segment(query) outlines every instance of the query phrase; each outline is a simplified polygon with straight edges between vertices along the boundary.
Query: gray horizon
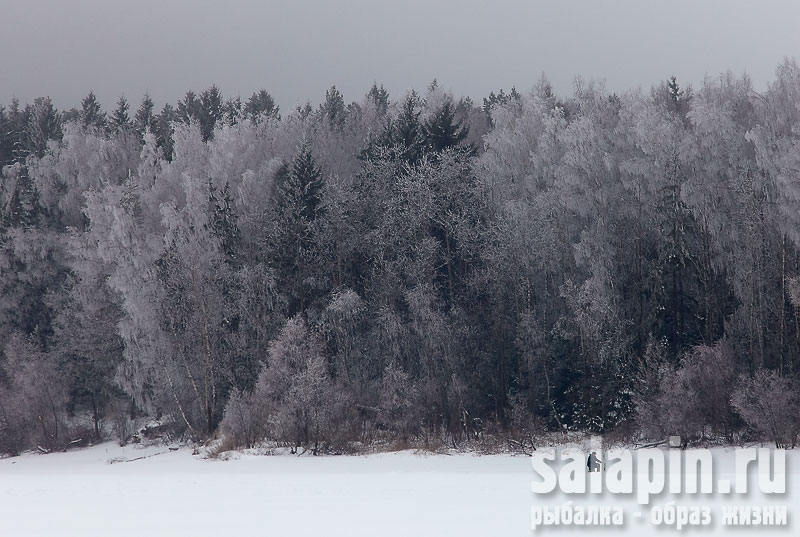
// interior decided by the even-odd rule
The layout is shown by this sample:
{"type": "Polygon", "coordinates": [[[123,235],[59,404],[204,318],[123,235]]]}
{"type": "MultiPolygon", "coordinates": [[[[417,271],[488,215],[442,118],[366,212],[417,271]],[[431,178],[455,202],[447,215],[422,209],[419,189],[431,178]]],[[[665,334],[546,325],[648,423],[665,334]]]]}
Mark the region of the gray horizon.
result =
{"type": "Polygon", "coordinates": [[[621,92],[639,87],[646,89],[674,74],[682,84],[700,85],[703,79],[729,70],[737,74],[748,72],[756,88],[764,89],[783,58],[800,56],[800,2],[783,0],[753,3],[742,0],[677,1],[653,4],[632,0],[609,0],[548,2],[517,0],[443,0],[433,3],[417,0],[398,2],[358,0],[336,3],[321,0],[287,1],[142,0],[134,4],[91,0],[5,0],[0,12],[6,22],[0,36],[1,106],[15,97],[24,103],[46,94],[60,110],[79,106],[83,97],[93,90],[108,111],[123,93],[134,110],[145,93],[149,93],[159,110],[166,102],[174,104],[189,90],[201,91],[216,83],[226,97],[247,96],[265,87],[285,112],[308,101],[317,105],[329,87],[335,84],[348,102],[360,100],[374,81],[384,85],[394,99],[411,89],[424,90],[435,77],[445,89],[476,100],[501,89],[529,90],[544,72],[560,95],[570,94],[574,77],[604,81],[609,91],[621,92]]]}

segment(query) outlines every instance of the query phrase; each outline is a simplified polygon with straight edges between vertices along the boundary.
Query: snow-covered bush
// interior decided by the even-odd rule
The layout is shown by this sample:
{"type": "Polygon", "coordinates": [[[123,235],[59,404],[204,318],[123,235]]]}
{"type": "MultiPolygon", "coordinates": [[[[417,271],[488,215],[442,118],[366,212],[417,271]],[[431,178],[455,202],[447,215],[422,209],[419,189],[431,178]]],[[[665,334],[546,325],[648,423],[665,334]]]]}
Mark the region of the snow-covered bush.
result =
{"type": "Polygon", "coordinates": [[[355,421],[351,415],[354,406],[344,390],[337,386],[329,373],[322,342],[299,316],[289,320],[277,338],[269,347],[268,360],[260,374],[252,394],[234,392],[226,408],[221,430],[238,445],[249,446],[265,438],[289,445],[294,451],[302,447],[310,449],[315,455],[323,451],[337,450],[351,437],[350,427],[355,421]]]}
{"type": "Polygon", "coordinates": [[[779,448],[795,447],[800,431],[800,423],[797,418],[800,413],[800,400],[797,383],[791,379],[779,375],[773,370],[760,370],[754,376],[741,376],[731,398],[732,406],[750,428],[772,442],[779,448]]]}
{"type": "Polygon", "coordinates": [[[16,412],[16,397],[11,391],[4,387],[0,387],[0,454],[11,455],[17,455],[27,447],[26,438],[26,420],[16,412]]]}
{"type": "Polygon", "coordinates": [[[391,363],[384,371],[380,392],[379,409],[379,422],[381,426],[395,434],[401,444],[405,444],[418,435],[423,419],[416,404],[418,397],[417,385],[399,365],[391,363]]]}
{"type": "Polygon", "coordinates": [[[66,405],[68,398],[66,380],[51,363],[52,355],[42,352],[37,345],[17,333],[9,338],[4,347],[4,353],[6,358],[5,373],[8,380],[0,393],[0,429],[11,454],[27,447],[48,451],[67,445],[70,439],[66,421],[66,405]]]}
{"type": "Polygon", "coordinates": [[[266,424],[267,416],[265,412],[264,405],[260,403],[255,395],[236,389],[231,395],[225,408],[224,416],[219,428],[231,447],[240,447],[251,448],[266,436],[266,424]]]}
{"type": "Polygon", "coordinates": [[[713,346],[700,345],[685,355],[677,366],[663,362],[655,365],[648,379],[654,385],[646,396],[637,398],[637,421],[642,432],[649,438],[664,438],[670,435],[679,435],[687,442],[697,441],[716,433],[730,435],[735,418],[730,407],[730,399],[736,378],[731,351],[723,341],[713,346]]]}
{"type": "Polygon", "coordinates": [[[531,405],[521,393],[516,393],[509,396],[509,410],[508,414],[509,422],[509,434],[507,438],[513,449],[517,449],[525,453],[529,453],[536,449],[536,444],[546,429],[544,421],[541,417],[535,414],[531,409],[531,405]]]}

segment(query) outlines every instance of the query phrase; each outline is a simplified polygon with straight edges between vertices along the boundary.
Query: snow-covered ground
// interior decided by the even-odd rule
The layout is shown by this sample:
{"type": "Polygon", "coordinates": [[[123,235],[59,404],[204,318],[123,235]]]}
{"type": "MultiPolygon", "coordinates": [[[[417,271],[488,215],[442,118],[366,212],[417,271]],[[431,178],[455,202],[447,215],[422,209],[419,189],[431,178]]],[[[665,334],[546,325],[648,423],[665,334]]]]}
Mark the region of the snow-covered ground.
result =
{"type": "MultiPolygon", "coordinates": [[[[641,510],[634,497],[568,498],[559,493],[535,496],[530,489],[534,475],[530,458],[522,456],[420,455],[408,452],[363,456],[313,457],[244,455],[227,461],[203,459],[186,448],[172,452],[163,447],[119,447],[110,443],[86,449],[50,455],[31,454],[0,460],[0,537],[155,536],[289,535],[294,536],[531,536],[531,509],[533,505],[556,506],[572,499],[576,505],[620,505],[630,512],[641,510]]],[[[604,534],[659,535],[673,533],[627,515],[624,528],[597,528],[604,534]]],[[[789,497],[799,484],[800,452],[790,452],[787,460],[789,497]]],[[[721,462],[720,475],[733,471],[731,450],[716,450],[714,463],[721,462]]],[[[789,509],[789,527],[767,530],[774,534],[795,535],[794,507],[789,509]]],[[[588,533],[587,528],[544,528],[535,533],[588,533]]],[[[725,535],[727,529],[716,521],[712,527],[687,531],[725,535]]],[[[735,535],[763,534],[764,530],[739,528],[735,535]]],[[[738,502],[766,503],[755,494],[738,502]]],[[[709,505],[718,506],[723,499],[710,496],[709,505]]],[[[703,503],[702,495],[680,503],[703,503]]],[[[653,502],[669,502],[669,498],[662,495],[653,502]]]]}
{"type": "Polygon", "coordinates": [[[346,536],[481,535],[525,535],[529,524],[531,465],[526,457],[490,456],[422,456],[406,453],[350,457],[245,456],[224,462],[193,457],[189,449],[169,453],[164,447],[136,448],[106,444],[84,450],[50,455],[27,454],[16,458],[0,460],[0,537],[33,536],[209,536],[238,535],[346,536]],[[109,464],[109,460],[147,456],[156,455],[131,462],[109,464]]]}

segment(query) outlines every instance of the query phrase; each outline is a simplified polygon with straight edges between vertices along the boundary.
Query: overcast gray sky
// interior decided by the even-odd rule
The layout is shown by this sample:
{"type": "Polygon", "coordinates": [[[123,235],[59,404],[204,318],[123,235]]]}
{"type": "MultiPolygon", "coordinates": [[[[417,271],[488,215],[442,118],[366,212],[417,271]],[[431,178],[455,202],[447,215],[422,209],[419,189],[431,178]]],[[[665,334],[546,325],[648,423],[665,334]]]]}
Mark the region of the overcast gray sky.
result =
{"type": "Polygon", "coordinates": [[[642,0],[293,0],[141,0],[126,2],[110,0],[0,0],[0,103],[8,103],[14,95],[25,103],[40,95],[50,95],[59,109],[74,106],[92,89],[108,110],[123,92],[136,108],[144,92],[149,92],[158,106],[179,100],[187,89],[202,90],[215,82],[226,96],[241,95],[244,99],[262,86],[270,91],[285,111],[308,99],[317,104],[331,85],[336,84],[348,101],[360,99],[374,80],[384,84],[394,97],[411,88],[424,89],[434,77],[454,93],[478,99],[499,88],[529,89],[544,71],[560,94],[569,92],[575,75],[605,80],[612,92],[651,84],[672,74],[697,85],[706,74],[715,75],[725,70],[748,71],[757,86],[763,88],[784,56],[800,58],[800,3],[796,0],[674,0],[654,2],[642,0]]]}

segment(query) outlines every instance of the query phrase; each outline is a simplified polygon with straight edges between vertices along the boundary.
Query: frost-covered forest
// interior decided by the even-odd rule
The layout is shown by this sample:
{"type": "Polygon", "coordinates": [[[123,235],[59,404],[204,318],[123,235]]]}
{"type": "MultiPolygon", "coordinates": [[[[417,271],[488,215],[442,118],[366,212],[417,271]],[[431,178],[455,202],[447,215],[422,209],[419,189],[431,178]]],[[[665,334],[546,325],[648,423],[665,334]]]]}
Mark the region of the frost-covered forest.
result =
{"type": "Polygon", "coordinates": [[[492,436],[524,449],[545,432],[572,430],[655,439],[678,433],[688,442],[758,439],[794,446],[800,422],[800,67],[787,59],[765,92],[755,91],[747,77],[724,74],[691,89],[673,78],[650,90],[611,94],[601,84],[577,80],[571,95],[555,95],[545,78],[529,91],[497,91],[479,103],[444,92],[434,81],[424,92],[393,96],[378,84],[349,104],[333,86],[320,106],[281,111],[265,89],[246,99],[224,97],[215,86],[157,110],[149,96],[131,105],[123,98],[105,110],[91,92],[74,110],[58,111],[47,97],[0,109],[0,452],[47,451],[108,436],[129,442],[141,418],[158,418],[164,434],[199,440],[221,435],[229,446],[249,447],[263,440],[328,454],[377,445],[467,445],[492,436]]]}

